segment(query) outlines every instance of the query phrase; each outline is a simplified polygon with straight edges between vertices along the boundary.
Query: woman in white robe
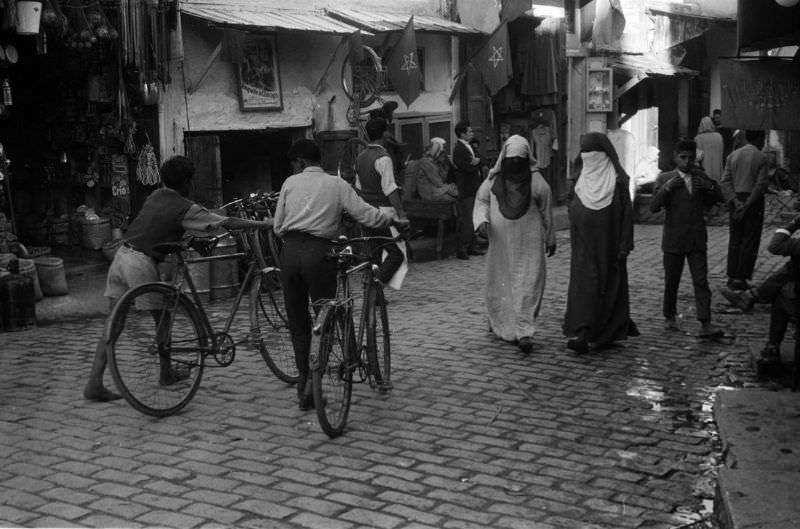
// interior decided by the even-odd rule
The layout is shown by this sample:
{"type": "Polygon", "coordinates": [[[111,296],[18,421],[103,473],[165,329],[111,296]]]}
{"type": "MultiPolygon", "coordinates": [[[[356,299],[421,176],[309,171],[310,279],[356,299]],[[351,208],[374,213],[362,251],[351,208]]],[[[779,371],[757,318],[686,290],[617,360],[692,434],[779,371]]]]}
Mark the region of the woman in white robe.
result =
{"type": "Polygon", "coordinates": [[[556,247],[552,218],[552,196],[550,188],[537,168],[528,141],[520,135],[513,135],[505,143],[495,166],[477,192],[472,221],[477,230],[488,238],[486,297],[486,303],[490,326],[495,335],[504,340],[518,344],[521,351],[528,353],[532,351],[537,318],[541,307],[546,277],[545,255],[552,256],[556,247]]]}

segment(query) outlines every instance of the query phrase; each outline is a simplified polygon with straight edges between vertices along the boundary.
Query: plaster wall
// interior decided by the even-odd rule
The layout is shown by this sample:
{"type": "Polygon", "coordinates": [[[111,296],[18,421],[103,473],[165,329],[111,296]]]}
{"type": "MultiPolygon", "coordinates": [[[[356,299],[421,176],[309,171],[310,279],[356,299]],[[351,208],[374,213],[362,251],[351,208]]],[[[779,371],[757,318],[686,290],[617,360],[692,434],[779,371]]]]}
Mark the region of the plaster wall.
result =
{"type": "MultiPolygon", "coordinates": [[[[259,130],[295,127],[306,128],[309,136],[316,132],[330,130],[343,130],[352,128],[347,119],[348,100],[341,83],[342,64],[348,51],[346,37],[309,32],[280,31],[275,34],[283,103],[282,110],[241,111],[239,106],[237,68],[218,57],[198,84],[208,61],[221,38],[222,32],[186,15],[182,19],[183,60],[174,60],[171,66],[172,83],[166,87],[160,103],[161,141],[161,155],[183,154],[183,135],[185,131],[259,130]]],[[[417,32],[417,45],[425,50],[425,89],[409,108],[393,91],[382,94],[383,101],[398,101],[397,117],[452,112],[452,106],[448,99],[453,86],[454,71],[450,35],[417,32]]],[[[377,47],[383,42],[385,34],[363,39],[365,44],[377,47]]]]}

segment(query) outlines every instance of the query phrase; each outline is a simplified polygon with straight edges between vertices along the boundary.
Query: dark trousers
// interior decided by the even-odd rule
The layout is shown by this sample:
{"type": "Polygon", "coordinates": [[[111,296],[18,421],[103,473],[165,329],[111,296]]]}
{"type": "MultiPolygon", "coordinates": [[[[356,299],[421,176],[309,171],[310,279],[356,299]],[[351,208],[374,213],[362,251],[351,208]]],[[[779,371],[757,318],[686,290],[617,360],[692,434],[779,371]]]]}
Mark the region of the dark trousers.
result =
{"type": "MultiPolygon", "coordinates": [[[[387,283],[403,263],[405,257],[398,245],[394,242],[387,244],[383,241],[377,241],[370,248],[373,259],[380,264],[376,276],[383,283],[387,283]],[[385,260],[382,256],[384,249],[387,253],[385,260]]],[[[363,227],[362,230],[364,236],[380,236],[393,237],[389,228],[378,229],[363,227]]]]}
{"type": "Polygon", "coordinates": [[[791,266],[788,260],[784,265],[767,277],[756,289],[759,301],[765,303],[773,303],[781,292],[782,289],[786,283],[792,280],[791,273],[791,266]]]}
{"type": "MultiPolygon", "coordinates": [[[[764,210],[764,202],[763,197],[751,205],[741,220],[737,221],[733,219],[733,212],[730,216],[729,239],[727,262],[727,276],[734,280],[746,280],[751,278],[757,258],[763,224],[764,210]]],[[[747,199],[750,193],[737,193],[737,198],[742,201],[747,199]]]]}
{"type": "Polygon", "coordinates": [[[781,344],[784,338],[789,323],[797,318],[796,300],[788,294],[785,288],[776,297],[772,303],[771,308],[769,327],[769,343],[777,346],[781,344]]]}
{"type": "Polygon", "coordinates": [[[473,212],[475,195],[469,196],[459,196],[458,201],[458,251],[465,252],[475,247],[474,233],[475,229],[473,225],[473,212]]]}
{"type": "Polygon", "coordinates": [[[702,322],[708,322],[711,318],[711,294],[707,277],[707,256],[706,251],[694,251],[687,254],[678,254],[665,252],[663,256],[663,262],[665,274],[665,285],[663,305],[663,314],[665,318],[674,318],[677,312],[677,297],[678,289],[683,270],[684,261],[688,262],[694,289],[694,294],[697,312],[697,319],[702,322]]]}
{"type": "Polygon", "coordinates": [[[307,379],[309,368],[309,357],[311,342],[312,319],[309,312],[309,299],[313,302],[323,299],[333,298],[336,294],[336,262],[325,257],[330,254],[331,246],[329,241],[298,232],[291,232],[284,235],[284,243],[280,257],[282,266],[281,273],[287,317],[295,355],[296,364],[302,380],[307,379]]]}

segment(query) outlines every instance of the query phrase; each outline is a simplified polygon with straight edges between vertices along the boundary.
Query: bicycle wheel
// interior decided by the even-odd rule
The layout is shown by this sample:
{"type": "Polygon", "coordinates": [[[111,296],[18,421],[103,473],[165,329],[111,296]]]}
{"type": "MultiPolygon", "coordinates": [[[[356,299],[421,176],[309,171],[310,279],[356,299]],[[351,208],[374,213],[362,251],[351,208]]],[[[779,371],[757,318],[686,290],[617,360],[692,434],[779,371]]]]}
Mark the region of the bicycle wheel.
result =
{"type": "Polygon", "coordinates": [[[366,311],[367,316],[366,349],[370,379],[370,386],[382,392],[386,392],[392,388],[390,374],[391,365],[390,358],[390,335],[388,315],[383,290],[379,284],[373,283],[369,289],[366,311]]]}
{"type": "Polygon", "coordinates": [[[201,315],[188,297],[171,286],[159,283],[149,283],[135,287],[122,296],[112,310],[105,336],[109,346],[109,368],[118,389],[127,402],[138,411],[151,416],[162,417],[175,414],[187,405],[199,387],[204,367],[204,358],[210,347],[209,331],[201,315]]]}
{"type": "Polygon", "coordinates": [[[334,438],[343,433],[349,412],[352,388],[353,370],[349,357],[349,341],[346,337],[350,330],[344,312],[333,304],[325,304],[319,313],[312,337],[311,360],[311,367],[313,394],[318,421],[322,429],[329,437],[334,438]]]}
{"type": "Polygon", "coordinates": [[[300,377],[296,364],[285,309],[280,279],[278,270],[271,270],[267,272],[257,273],[250,291],[250,317],[252,346],[258,350],[269,368],[279,379],[289,383],[296,383],[300,377]]]}

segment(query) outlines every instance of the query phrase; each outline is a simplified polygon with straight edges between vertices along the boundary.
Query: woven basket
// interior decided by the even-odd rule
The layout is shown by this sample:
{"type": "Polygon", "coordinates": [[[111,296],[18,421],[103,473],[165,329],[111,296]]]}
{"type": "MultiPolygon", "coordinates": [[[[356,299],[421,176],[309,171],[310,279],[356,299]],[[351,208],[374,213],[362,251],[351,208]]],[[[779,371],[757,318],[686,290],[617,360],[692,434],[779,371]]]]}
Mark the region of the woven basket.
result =
{"type": "Polygon", "coordinates": [[[104,244],[112,239],[111,230],[110,219],[106,218],[101,218],[97,220],[84,219],[82,222],[82,246],[89,249],[100,250],[104,244]]]}
{"type": "Polygon", "coordinates": [[[123,239],[114,239],[107,242],[102,245],[102,252],[105,257],[109,262],[113,261],[115,255],[117,251],[123,244],[123,239]]]}

